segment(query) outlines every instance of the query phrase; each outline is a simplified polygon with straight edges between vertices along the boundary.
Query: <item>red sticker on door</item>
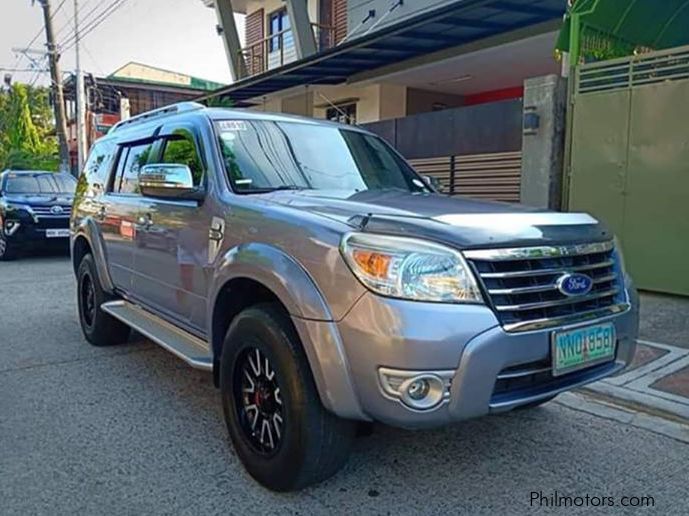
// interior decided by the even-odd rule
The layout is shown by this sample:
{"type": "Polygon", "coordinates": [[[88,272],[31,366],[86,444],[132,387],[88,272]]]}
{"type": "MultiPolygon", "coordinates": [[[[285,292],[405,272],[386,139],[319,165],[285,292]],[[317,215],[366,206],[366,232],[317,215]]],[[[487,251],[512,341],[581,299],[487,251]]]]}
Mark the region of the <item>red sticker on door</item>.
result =
{"type": "Polygon", "coordinates": [[[131,240],[135,239],[135,226],[131,221],[121,220],[120,227],[120,235],[125,238],[131,240]]]}

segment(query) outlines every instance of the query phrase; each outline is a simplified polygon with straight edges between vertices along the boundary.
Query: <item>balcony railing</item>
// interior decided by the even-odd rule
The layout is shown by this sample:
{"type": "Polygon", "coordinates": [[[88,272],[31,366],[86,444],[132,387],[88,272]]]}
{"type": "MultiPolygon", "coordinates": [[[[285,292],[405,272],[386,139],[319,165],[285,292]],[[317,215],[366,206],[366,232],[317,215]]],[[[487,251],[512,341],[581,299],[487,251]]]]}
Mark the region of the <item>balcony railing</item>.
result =
{"type": "MultiPolygon", "coordinates": [[[[268,70],[280,67],[290,62],[297,60],[297,56],[292,29],[287,29],[268,36],[240,50],[240,55],[246,65],[247,73],[250,77],[268,70]]],[[[335,45],[335,27],[312,23],[311,25],[314,35],[318,51],[322,51],[335,45]]]]}

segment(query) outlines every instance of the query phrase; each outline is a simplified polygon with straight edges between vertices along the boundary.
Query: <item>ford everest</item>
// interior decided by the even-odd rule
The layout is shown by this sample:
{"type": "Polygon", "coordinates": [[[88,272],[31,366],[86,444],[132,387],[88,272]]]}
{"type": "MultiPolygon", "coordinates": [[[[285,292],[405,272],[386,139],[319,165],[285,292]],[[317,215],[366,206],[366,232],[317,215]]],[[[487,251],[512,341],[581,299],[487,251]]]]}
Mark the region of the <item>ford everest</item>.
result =
{"type": "Polygon", "coordinates": [[[638,328],[637,298],[613,235],[597,220],[583,213],[558,213],[441,195],[381,138],[359,128],[294,117],[237,110],[215,109],[185,102],[121,122],[94,144],[82,174],[71,216],[71,250],[77,285],[79,317],[85,338],[96,347],[125,342],[131,327],[193,366],[211,372],[219,391],[226,424],[237,454],[252,477],[273,490],[295,490],[332,476],[346,461],[358,422],[378,422],[406,428],[427,428],[544,403],[560,393],[620,372],[633,358],[638,328]]]}

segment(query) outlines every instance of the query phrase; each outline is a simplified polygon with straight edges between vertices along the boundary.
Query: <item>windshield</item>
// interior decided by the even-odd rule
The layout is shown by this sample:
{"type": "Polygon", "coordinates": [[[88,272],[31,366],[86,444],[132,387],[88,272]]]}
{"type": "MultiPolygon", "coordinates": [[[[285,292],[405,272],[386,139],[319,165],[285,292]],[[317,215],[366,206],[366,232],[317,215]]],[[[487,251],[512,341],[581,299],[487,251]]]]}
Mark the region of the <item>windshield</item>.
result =
{"type": "Polygon", "coordinates": [[[8,193],[23,194],[74,194],[77,183],[73,177],[65,174],[45,173],[41,174],[9,174],[6,181],[5,190],[8,193]]]}
{"type": "Polygon", "coordinates": [[[411,192],[429,191],[417,174],[381,139],[358,131],[304,123],[236,120],[217,122],[220,145],[227,173],[235,191],[245,193],[270,191],[280,189],[352,190],[357,191],[394,189],[411,192]]]}

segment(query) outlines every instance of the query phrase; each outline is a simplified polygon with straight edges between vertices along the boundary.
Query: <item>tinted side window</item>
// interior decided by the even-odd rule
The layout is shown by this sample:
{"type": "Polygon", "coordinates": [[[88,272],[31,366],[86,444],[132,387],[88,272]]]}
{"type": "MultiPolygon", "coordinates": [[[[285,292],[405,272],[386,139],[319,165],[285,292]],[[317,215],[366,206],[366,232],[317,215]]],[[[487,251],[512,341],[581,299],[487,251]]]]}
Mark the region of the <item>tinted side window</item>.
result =
{"type": "Polygon", "coordinates": [[[97,194],[102,192],[108,182],[111,162],[116,147],[113,142],[98,142],[92,148],[84,168],[84,176],[93,194],[97,194]]]}
{"type": "Polygon", "coordinates": [[[178,164],[184,164],[190,167],[194,181],[194,186],[199,186],[203,178],[204,172],[201,160],[192,134],[188,131],[183,129],[174,130],[173,136],[167,137],[163,143],[163,149],[160,161],[161,163],[178,164]]]}
{"type": "Polygon", "coordinates": [[[152,143],[124,147],[120,155],[120,159],[118,165],[118,170],[113,189],[114,192],[128,194],[139,194],[139,180],[138,175],[142,167],[148,162],[152,149],[152,143]]]}

